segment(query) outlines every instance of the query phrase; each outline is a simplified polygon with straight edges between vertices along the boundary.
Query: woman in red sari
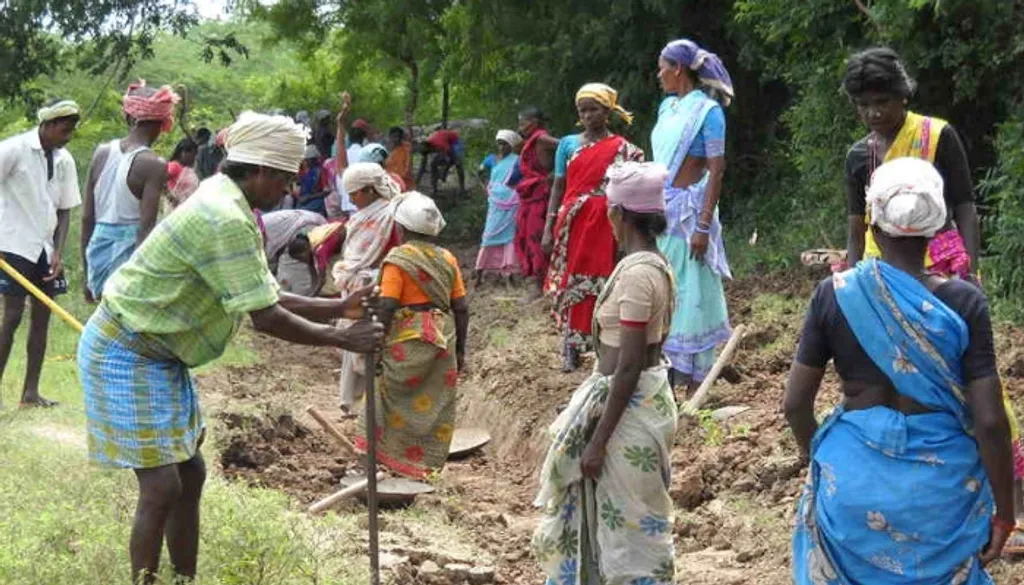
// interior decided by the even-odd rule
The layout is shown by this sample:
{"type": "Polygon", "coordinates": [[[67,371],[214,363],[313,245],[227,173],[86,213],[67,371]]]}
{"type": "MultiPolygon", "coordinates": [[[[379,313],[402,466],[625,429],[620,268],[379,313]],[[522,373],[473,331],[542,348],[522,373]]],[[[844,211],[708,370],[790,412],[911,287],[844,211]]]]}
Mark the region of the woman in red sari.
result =
{"type": "Polygon", "coordinates": [[[617,162],[645,160],[643,151],[620,136],[613,134],[608,127],[609,117],[613,112],[629,125],[633,116],[619,105],[617,92],[606,84],[592,83],[583,86],[577,93],[575,102],[584,132],[561,139],[555,155],[554,170],[555,179],[542,242],[545,252],[552,256],[545,289],[554,295],[556,320],[563,329],[563,371],[569,372],[579,368],[580,354],[592,348],[592,320],[596,299],[616,263],[616,243],[607,215],[607,201],[605,196],[606,172],[609,166],[617,162]]]}
{"type": "Polygon", "coordinates": [[[542,249],[542,243],[550,194],[555,151],[560,141],[549,134],[543,126],[543,114],[538,108],[530,106],[522,110],[518,115],[519,132],[525,141],[520,153],[519,162],[520,180],[515,187],[520,201],[516,219],[515,248],[522,276],[535,281],[536,287],[524,301],[529,302],[541,296],[550,258],[542,249]]]}

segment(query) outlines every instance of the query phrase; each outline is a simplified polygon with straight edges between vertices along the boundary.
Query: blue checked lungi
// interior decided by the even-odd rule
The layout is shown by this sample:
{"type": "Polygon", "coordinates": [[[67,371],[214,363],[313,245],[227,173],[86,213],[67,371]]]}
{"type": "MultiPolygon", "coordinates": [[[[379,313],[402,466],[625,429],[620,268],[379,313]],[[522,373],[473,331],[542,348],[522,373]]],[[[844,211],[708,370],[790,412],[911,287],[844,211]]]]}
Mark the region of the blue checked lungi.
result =
{"type": "Polygon", "coordinates": [[[88,279],[87,286],[95,297],[100,297],[105,283],[110,276],[125,262],[129,259],[135,248],[139,224],[120,224],[96,223],[86,251],[86,258],[88,266],[88,279]]]}
{"type": "Polygon", "coordinates": [[[89,320],[79,342],[77,360],[84,394],[89,454],[94,462],[111,467],[143,469],[184,462],[196,456],[203,427],[198,398],[187,366],[155,340],[126,329],[103,303],[89,320]]]}

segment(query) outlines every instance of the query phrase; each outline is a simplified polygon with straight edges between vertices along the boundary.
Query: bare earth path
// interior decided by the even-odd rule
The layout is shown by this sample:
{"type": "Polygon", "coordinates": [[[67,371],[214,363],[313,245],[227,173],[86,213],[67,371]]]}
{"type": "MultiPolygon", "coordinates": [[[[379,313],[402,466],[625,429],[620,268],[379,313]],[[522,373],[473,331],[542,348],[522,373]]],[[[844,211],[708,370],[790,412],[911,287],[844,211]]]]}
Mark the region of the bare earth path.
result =
{"type": "MultiPolygon", "coordinates": [[[[460,424],[488,428],[494,440],[481,454],[449,464],[437,480],[438,493],[420,499],[409,511],[385,513],[383,525],[388,579],[395,583],[507,583],[540,585],[543,580],[529,552],[529,538],[536,520],[532,504],[536,469],[546,444],[542,433],[592,364],[569,376],[558,371],[557,339],[542,303],[520,308],[513,299],[521,293],[497,288],[473,294],[469,371],[461,383],[460,424]],[[418,514],[439,515],[449,522],[443,530],[416,520],[418,514]]],[[[673,499],[676,503],[677,582],[701,585],[788,584],[790,519],[805,471],[795,460],[796,448],[778,410],[805,303],[819,275],[804,274],[744,279],[728,287],[733,321],[753,327],[735,361],[735,383],[719,381],[703,416],[681,424],[674,451],[673,499]],[[715,420],[709,412],[727,405],[747,408],[726,420],[715,420]]],[[[207,411],[215,413],[218,461],[227,476],[286,491],[303,506],[336,489],[338,478],[361,466],[337,450],[303,411],[308,404],[320,406],[349,436],[356,432],[356,422],[342,420],[337,406],[336,351],[307,349],[257,336],[258,365],[220,369],[200,379],[207,411]]],[[[999,333],[1001,366],[1017,403],[1024,388],[1024,334],[1004,327],[999,333]]],[[[1024,583],[1024,566],[1000,563],[992,570],[998,583],[1024,583]]],[[[819,407],[823,410],[837,398],[836,378],[830,373],[819,407]]],[[[346,547],[355,552],[363,547],[363,535],[350,535],[346,547]]],[[[354,502],[341,506],[341,513],[364,514],[361,504],[354,502]]]]}

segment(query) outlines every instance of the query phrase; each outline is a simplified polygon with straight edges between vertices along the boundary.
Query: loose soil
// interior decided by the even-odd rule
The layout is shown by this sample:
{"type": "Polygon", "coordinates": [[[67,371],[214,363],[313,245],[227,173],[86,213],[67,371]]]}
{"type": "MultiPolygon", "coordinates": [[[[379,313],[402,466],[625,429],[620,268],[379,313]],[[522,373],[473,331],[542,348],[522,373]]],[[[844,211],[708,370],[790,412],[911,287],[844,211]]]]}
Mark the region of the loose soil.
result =
{"type": "MultiPolygon", "coordinates": [[[[531,502],[536,488],[536,472],[546,447],[544,431],[592,365],[588,358],[577,373],[561,374],[557,337],[543,301],[522,307],[516,300],[524,291],[495,286],[472,292],[469,365],[460,386],[459,424],[487,428],[494,438],[483,451],[465,460],[451,462],[434,481],[437,493],[419,498],[413,507],[437,512],[470,534],[468,549],[456,554],[428,530],[403,529],[400,516],[385,514],[382,526],[387,579],[395,583],[543,583],[528,548],[536,518],[531,502]],[[489,565],[495,572],[470,576],[466,570],[471,565],[489,565]]],[[[744,278],[727,286],[732,323],[751,326],[726,380],[719,380],[705,409],[739,405],[749,409],[721,422],[706,416],[682,420],[673,451],[674,470],[671,494],[676,506],[677,581],[699,585],[788,584],[790,521],[805,473],[796,457],[796,446],[778,410],[806,302],[823,273],[800,272],[744,278]]],[[[349,438],[358,432],[357,422],[342,417],[337,405],[338,351],[300,347],[261,336],[253,336],[259,364],[222,368],[202,376],[200,388],[215,419],[215,434],[223,473],[230,478],[284,491],[304,506],[338,489],[339,478],[362,471],[361,463],[339,449],[304,411],[309,404],[319,407],[349,438]]],[[[1024,392],[1024,331],[1003,326],[997,333],[1000,364],[1013,399],[1019,406],[1024,392]]],[[[992,569],[998,583],[1024,583],[1024,565],[1001,562],[992,569]]],[[[838,379],[829,372],[818,405],[823,411],[838,399],[838,379]]],[[[340,513],[365,514],[357,500],[340,505],[340,513]]],[[[459,253],[466,274],[474,250],[459,253]]]]}

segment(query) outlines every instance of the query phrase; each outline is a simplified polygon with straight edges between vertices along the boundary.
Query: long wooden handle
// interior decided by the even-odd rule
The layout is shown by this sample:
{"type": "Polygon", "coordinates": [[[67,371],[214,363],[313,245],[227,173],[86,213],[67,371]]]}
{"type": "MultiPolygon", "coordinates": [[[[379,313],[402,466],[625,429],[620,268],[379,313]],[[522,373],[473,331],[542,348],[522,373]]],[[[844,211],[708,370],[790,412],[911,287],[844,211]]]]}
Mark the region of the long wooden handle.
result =
{"type": "Polygon", "coordinates": [[[0,268],[9,275],[31,294],[78,332],[82,333],[84,327],[77,319],[57,304],[37,287],[22,275],[2,258],[0,258],[0,268]]]}
{"type": "Polygon", "coordinates": [[[355,447],[329,420],[313,406],[309,406],[306,411],[338,444],[352,456],[356,456],[357,454],[355,447]]]}
{"type": "Polygon", "coordinates": [[[712,386],[735,352],[742,338],[745,334],[747,329],[746,325],[741,324],[735,328],[728,342],[707,376],[693,396],[683,407],[681,414],[695,415],[706,400],[712,386]]]}
{"type": "MultiPolygon", "coordinates": [[[[342,500],[359,494],[367,489],[368,479],[364,478],[356,482],[350,486],[340,490],[331,495],[316,502],[308,508],[308,512],[312,514],[317,514],[327,509],[342,500]]],[[[377,480],[382,480],[384,477],[384,472],[377,473],[377,480]]]]}

